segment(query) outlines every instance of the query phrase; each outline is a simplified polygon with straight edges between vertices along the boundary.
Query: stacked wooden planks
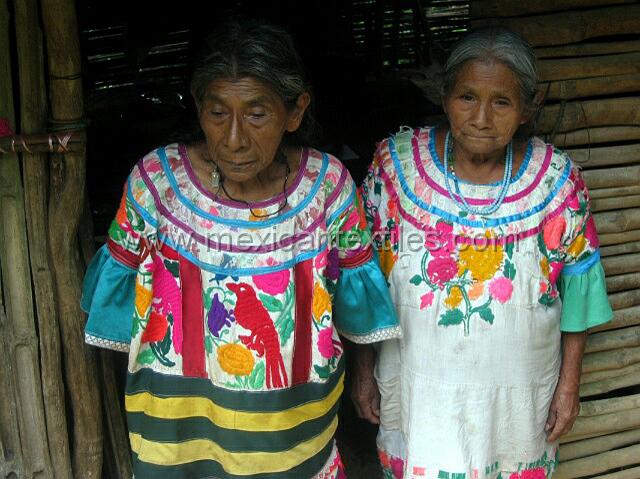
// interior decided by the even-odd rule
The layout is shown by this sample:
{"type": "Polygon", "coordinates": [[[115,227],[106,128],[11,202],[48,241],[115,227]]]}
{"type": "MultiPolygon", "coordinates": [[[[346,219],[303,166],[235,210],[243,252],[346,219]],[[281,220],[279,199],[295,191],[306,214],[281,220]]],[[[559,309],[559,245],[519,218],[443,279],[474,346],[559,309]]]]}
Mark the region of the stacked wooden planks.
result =
{"type": "Polygon", "coordinates": [[[539,61],[540,85],[546,99],[536,126],[538,134],[557,146],[566,149],[575,162],[581,165],[592,196],[592,206],[601,242],[601,250],[610,299],[615,315],[612,322],[592,331],[588,340],[581,381],[581,413],[572,431],[561,440],[560,463],[555,478],[597,477],[603,479],[625,479],[640,478],[640,2],[632,0],[541,0],[534,2],[516,2],[504,0],[473,1],[471,5],[472,26],[503,25],[522,33],[536,49],[539,61]]]}

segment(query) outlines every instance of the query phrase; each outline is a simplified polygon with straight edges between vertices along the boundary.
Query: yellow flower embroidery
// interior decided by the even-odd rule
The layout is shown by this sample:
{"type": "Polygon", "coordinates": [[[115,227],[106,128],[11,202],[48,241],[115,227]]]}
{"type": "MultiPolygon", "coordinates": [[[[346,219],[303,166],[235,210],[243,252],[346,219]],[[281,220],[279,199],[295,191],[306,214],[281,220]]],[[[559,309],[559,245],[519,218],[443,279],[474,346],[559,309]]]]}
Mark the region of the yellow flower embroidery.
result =
{"type": "Polygon", "coordinates": [[[574,257],[578,257],[582,252],[586,246],[586,242],[585,238],[582,234],[577,237],[569,247],[567,251],[570,255],[574,257]]]}
{"type": "Polygon", "coordinates": [[[540,266],[543,274],[545,278],[549,278],[550,270],[550,269],[547,257],[543,257],[543,258],[540,262],[540,266]]]}
{"type": "Polygon", "coordinates": [[[313,317],[315,318],[316,322],[320,322],[322,317],[325,312],[329,312],[330,313],[332,309],[331,298],[328,292],[325,287],[318,282],[316,282],[314,286],[313,295],[313,317]]]}
{"type": "Polygon", "coordinates": [[[153,297],[153,293],[152,290],[146,288],[138,282],[136,282],[135,291],[135,305],[136,311],[139,317],[144,318],[146,315],[151,305],[153,297]]]}
{"type": "Polygon", "coordinates": [[[250,213],[249,220],[250,221],[260,221],[264,220],[264,217],[261,217],[267,214],[267,210],[265,209],[257,209],[253,210],[253,208],[250,213]],[[257,214],[258,216],[255,215],[257,214]]]}
{"type": "Polygon", "coordinates": [[[391,272],[397,259],[397,257],[392,250],[392,248],[389,240],[387,239],[382,249],[378,251],[379,260],[381,269],[387,280],[391,272]]]}
{"type": "Polygon", "coordinates": [[[252,354],[245,346],[238,344],[224,344],[217,349],[217,360],[223,370],[229,374],[245,376],[250,375],[253,370],[255,362],[252,354]]]}
{"type": "Polygon", "coordinates": [[[482,282],[474,282],[472,286],[469,288],[468,292],[468,296],[470,300],[476,300],[482,296],[484,292],[484,283],[482,282]]]}
{"type": "Polygon", "coordinates": [[[457,286],[453,286],[450,291],[449,296],[445,299],[444,303],[451,309],[456,308],[462,301],[463,297],[461,289],[457,286]]]}
{"type": "MultiPolygon", "coordinates": [[[[470,271],[472,280],[483,282],[493,278],[500,267],[503,257],[503,247],[498,244],[481,244],[477,246],[468,246],[459,250],[458,274],[461,276],[466,270],[470,271]]],[[[488,239],[494,236],[489,230],[485,235],[488,239]]]]}

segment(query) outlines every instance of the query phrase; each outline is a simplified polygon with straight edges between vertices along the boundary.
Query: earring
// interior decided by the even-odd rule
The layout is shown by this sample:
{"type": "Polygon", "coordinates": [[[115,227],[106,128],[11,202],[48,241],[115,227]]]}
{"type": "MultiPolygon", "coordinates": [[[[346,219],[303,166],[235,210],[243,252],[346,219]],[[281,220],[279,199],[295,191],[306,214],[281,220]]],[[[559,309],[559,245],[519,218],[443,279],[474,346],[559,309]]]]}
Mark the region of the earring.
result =
{"type": "Polygon", "coordinates": [[[213,188],[218,189],[220,186],[220,173],[217,166],[214,162],[212,173],[211,171],[211,184],[213,188]]]}

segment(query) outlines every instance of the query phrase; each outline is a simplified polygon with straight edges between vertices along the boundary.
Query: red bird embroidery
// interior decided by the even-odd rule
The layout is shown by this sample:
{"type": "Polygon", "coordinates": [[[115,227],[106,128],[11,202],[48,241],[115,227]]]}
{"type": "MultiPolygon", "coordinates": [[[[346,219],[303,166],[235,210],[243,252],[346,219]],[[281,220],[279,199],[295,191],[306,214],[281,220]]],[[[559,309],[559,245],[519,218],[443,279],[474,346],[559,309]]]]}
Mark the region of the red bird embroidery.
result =
{"type": "Polygon", "coordinates": [[[235,293],[237,300],[234,311],[237,324],[250,331],[251,335],[242,335],[238,337],[247,348],[255,351],[258,357],[265,357],[266,375],[266,384],[268,388],[279,388],[288,386],[288,379],[281,353],[278,334],[266,309],[258,299],[252,287],[245,283],[227,284],[228,289],[235,293]]]}

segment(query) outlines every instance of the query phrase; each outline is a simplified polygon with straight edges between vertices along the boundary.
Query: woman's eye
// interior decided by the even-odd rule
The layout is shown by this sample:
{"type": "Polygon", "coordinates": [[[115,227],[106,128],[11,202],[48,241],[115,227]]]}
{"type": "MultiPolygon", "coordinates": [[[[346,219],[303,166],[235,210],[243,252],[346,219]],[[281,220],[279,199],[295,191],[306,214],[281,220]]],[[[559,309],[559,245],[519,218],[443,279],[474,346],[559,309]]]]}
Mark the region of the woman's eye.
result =
{"type": "Polygon", "coordinates": [[[505,99],[499,99],[495,101],[498,106],[508,106],[511,104],[509,100],[505,99]]]}
{"type": "Polygon", "coordinates": [[[468,94],[464,94],[460,96],[461,99],[465,101],[473,101],[473,96],[468,94]]]}
{"type": "Polygon", "coordinates": [[[249,113],[249,117],[253,119],[261,119],[265,117],[266,117],[266,113],[262,111],[254,111],[256,112],[251,112],[249,113]]]}
{"type": "Polygon", "coordinates": [[[225,112],[217,110],[212,110],[211,112],[210,110],[210,115],[214,117],[215,118],[220,118],[224,116],[225,114],[225,112]]]}

